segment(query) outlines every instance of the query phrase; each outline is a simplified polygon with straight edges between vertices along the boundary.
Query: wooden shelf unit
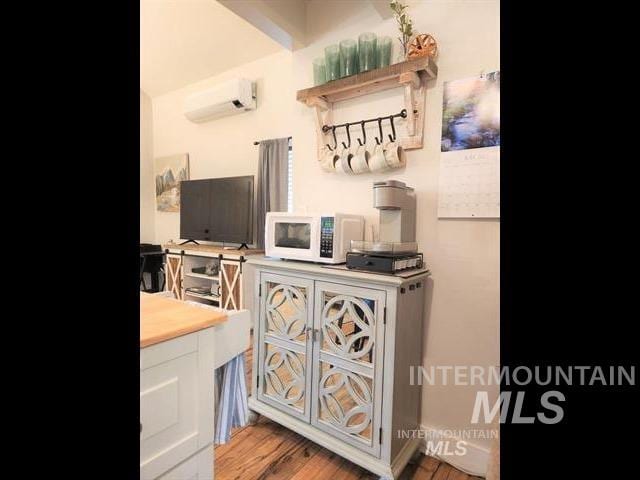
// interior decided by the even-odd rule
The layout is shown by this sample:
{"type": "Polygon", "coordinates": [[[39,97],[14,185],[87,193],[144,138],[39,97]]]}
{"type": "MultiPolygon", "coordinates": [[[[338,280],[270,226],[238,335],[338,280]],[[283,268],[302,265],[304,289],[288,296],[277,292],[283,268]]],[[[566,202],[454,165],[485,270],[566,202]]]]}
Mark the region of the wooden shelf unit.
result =
{"type": "Polygon", "coordinates": [[[242,266],[246,261],[248,257],[262,254],[263,250],[253,249],[228,249],[215,245],[200,245],[168,243],[163,245],[166,255],[166,290],[173,292],[176,299],[183,300],[197,300],[218,302],[220,307],[226,310],[239,310],[244,308],[244,300],[242,294],[243,277],[242,266]],[[192,292],[187,292],[186,288],[193,286],[213,285],[216,282],[219,286],[219,296],[199,295],[192,292]],[[219,271],[218,275],[212,276],[192,272],[192,268],[205,266],[211,263],[217,263],[219,271]]]}
{"type": "Polygon", "coordinates": [[[219,282],[219,276],[217,275],[214,276],[210,275],[196,273],[190,272],[185,272],[184,275],[190,277],[203,279],[215,282],[219,282]]]}
{"type": "Polygon", "coordinates": [[[405,106],[407,113],[407,136],[401,138],[400,143],[405,150],[422,148],[423,144],[424,119],[426,90],[426,82],[437,77],[437,67],[432,58],[426,57],[422,57],[406,61],[332,81],[325,84],[297,91],[296,100],[316,109],[318,148],[319,155],[322,148],[328,141],[328,134],[323,133],[322,127],[333,123],[333,103],[393,88],[403,87],[405,106]]]}
{"type": "Polygon", "coordinates": [[[190,296],[196,298],[203,299],[214,302],[219,302],[220,300],[220,296],[218,295],[206,295],[186,290],[184,292],[185,297],[186,296],[190,296]]]}

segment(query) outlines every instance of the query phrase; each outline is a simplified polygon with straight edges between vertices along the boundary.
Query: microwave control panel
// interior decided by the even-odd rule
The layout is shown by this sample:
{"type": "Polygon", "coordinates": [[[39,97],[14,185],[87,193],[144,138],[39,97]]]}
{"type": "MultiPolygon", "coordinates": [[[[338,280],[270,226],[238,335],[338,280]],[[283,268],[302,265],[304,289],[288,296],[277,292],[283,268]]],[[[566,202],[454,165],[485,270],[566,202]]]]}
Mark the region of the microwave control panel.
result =
{"type": "Polygon", "coordinates": [[[320,245],[320,257],[325,258],[333,258],[334,225],[334,217],[321,217],[320,245]]]}

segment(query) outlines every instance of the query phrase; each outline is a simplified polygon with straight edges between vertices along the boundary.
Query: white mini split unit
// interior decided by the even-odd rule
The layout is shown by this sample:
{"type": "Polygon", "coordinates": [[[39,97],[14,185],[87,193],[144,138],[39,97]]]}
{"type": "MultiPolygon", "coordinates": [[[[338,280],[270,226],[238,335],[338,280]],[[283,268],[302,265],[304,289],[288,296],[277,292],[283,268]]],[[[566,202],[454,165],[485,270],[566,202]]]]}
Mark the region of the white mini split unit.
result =
{"type": "Polygon", "coordinates": [[[238,79],[226,82],[207,90],[190,95],[185,99],[184,106],[184,114],[190,121],[198,123],[226,116],[244,112],[256,109],[256,97],[255,84],[249,80],[245,79],[238,79]]]}

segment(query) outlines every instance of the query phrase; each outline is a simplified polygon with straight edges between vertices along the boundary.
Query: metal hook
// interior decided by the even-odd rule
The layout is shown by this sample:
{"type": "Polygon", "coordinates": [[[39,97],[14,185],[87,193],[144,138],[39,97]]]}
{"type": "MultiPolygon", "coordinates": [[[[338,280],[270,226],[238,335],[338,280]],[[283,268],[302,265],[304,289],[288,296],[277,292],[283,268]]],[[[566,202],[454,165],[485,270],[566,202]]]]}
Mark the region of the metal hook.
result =
{"type": "Polygon", "coordinates": [[[346,130],[348,141],[348,145],[343,142],[342,143],[343,147],[346,149],[350,148],[351,146],[351,141],[349,129],[350,124],[347,123],[346,126],[346,130]]]}
{"type": "Polygon", "coordinates": [[[382,118],[378,118],[378,122],[379,130],[380,137],[374,137],[377,145],[381,145],[383,140],[382,120],[382,118]]]}
{"type": "Polygon", "coordinates": [[[393,115],[387,118],[391,119],[390,120],[393,136],[390,133],[388,136],[391,142],[395,142],[396,138],[396,133],[394,123],[394,117],[393,115]]]}
{"type": "Polygon", "coordinates": [[[334,142],[334,146],[332,148],[329,144],[325,144],[327,148],[331,151],[333,151],[337,149],[337,139],[335,131],[337,127],[333,126],[334,127],[323,126],[323,131],[326,131],[331,130],[333,135],[334,142]]]}
{"type": "MultiPolygon", "coordinates": [[[[362,129],[362,139],[356,138],[360,146],[365,146],[367,139],[365,125],[367,123],[378,121],[379,137],[375,136],[375,140],[378,145],[383,144],[384,136],[382,125],[382,121],[386,119],[390,120],[392,130],[392,134],[387,135],[393,143],[397,138],[394,121],[395,117],[407,118],[407,110],[403,109],[400,113],[387,116],[368,119],[358,122],[346,123],[338,125],[325,125],[322,127],[322,131],[325,135],[331,130],[333,135],[334,143],[333,147],[328,144],[325,144],[330,151],[336,150],[338,146],[338,142],[336,136],[336,128],[346,127],[347,143],[341,142],[345,149],[351,148],[351,144],[350,127],[360,124],[362,129]]],[[[413,113],[417,113],[416,109],[413,113]]]]}
{"type": "Polygon", "coordinates": [[[362,132],[363,136],[363,140],[359,139],[359,138],[357,139],[360,146],[364,146],[366,143],[366,138],[365,121],[362,121],[361,124],[362,132]]]}
{"type": "MultiPolygon", "coordinates": [[[[328,143],[324,145],[327,147],[330,151],[333,151],[333,149],[328,143]]],[[[324,131],[326,127],[323,127],[323,131],[324,131]]],[[[327,133],[326,131],[325,133],[327,133]]]]}

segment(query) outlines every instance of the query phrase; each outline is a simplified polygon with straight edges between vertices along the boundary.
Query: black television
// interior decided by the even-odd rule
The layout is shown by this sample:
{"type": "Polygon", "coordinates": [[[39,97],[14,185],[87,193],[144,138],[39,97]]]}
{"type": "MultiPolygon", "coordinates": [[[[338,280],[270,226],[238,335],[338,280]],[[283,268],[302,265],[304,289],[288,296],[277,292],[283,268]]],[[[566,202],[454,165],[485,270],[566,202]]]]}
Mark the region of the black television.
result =
{"type": "Polygon", "coordinates": [[[182,181],[180,187],[180,239],[195,241],[199,240],[204,241],[232,243],[238,243],[244,246],[253,242],[254,180],[253,176],[229,177],[182,181]]]}

